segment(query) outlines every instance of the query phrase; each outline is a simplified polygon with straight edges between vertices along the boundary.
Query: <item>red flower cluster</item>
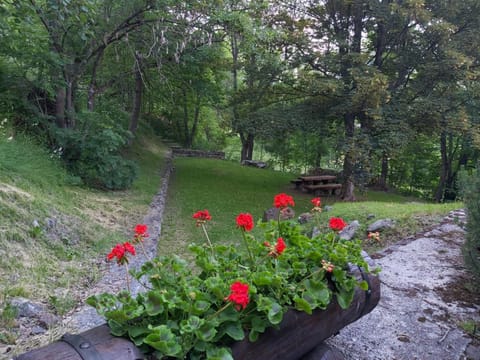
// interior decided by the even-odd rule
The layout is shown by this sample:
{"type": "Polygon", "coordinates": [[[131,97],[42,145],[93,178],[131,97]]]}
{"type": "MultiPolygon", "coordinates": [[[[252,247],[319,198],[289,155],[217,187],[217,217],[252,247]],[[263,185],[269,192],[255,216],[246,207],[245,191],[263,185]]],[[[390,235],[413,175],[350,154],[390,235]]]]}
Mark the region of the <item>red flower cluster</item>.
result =
{"type": "Polygon", "coordinates": [[[321,207],[321,199],[320,197],[316,197],[311,200],[311,202],[315,208],[317,208],[321,207]]]}
{"type": "Polygon", "coordinates": [[[127,252],[133,254],[131,255],[136,255],[136,252],[134,246],[128,242],[124,242],[126,243],[120,244],[120,243],[115,246],[107,256],[107,258],[110,262],[113,258],[117,258],[117,263],[120,265],[126,263],[128,263],[127,252]]]}
{"type": "Polygon", "coordinates": [[[238,227],[248,232],[252,230],[254,226],[253,219],[252,215],[248,213],[241,213],[237,216],[236,220],[237,226],[238,227]]]}
{"type": "Polygon", "coordinates": [[[242,310],[240,309],[245,309],[249,302],[249,296],[248,294],[249,288],[248,284],[237,281],[230,286],[231,291],[230,295],[225,299],[235,304],[236,311],[242,310]]]}
{"type": "Polygon", "coordinates": [[[143,224],[138,224],[135,226],[134,233],[134,243],[136,243],[143,242],[144,238],[149,237],[149,235],[147,232],[148,228],[147,225],[143,224]]]}
{"type": "Polygon", "coordinates": [[[272,245],[268,242],[264,242],[264,245],[268,247],[270,251],[268,254],[268,255],[273,257],[277,257],[282,254],[285,249],[286,249],[286,245],[283,238],[281,237],[280,236],[277,240],[277,243],[274,245],[272,245]]]}
{"type": "Polygon", "coordinates": [[[290,206],[288,205],[295,206],[295,204],[292,196],[290,196],[284,193],[281,193],[274,196],[274,206],[277,208],[284,208],[290,206]]]}
{"type": "Polygon", "coordinates": [[[211,217],[208,210],[204,209],[206,210],[201,210],[194,213],[192,217],[195,219],[196,219],[196,225],[199,226],[200,226],[200,224],[204,223],[207,221],[211,220],[211,217]]]}
{"type": "Polygon", "coordinates": [[[346,225],[347,227],[347,223],[341,218],[332,217],[329,222],[329,225],[332,230],[337,231],[341,231],[346,225]]]}

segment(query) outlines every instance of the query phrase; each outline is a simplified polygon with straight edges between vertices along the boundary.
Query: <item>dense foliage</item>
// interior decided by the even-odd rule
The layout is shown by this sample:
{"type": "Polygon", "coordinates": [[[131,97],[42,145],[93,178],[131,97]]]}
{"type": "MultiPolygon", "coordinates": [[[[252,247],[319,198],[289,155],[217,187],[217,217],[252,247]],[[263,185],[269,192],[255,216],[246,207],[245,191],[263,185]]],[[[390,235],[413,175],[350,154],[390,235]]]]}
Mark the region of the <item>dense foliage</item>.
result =
{"type": "MultiPolygon", "coordinates": [[[[440,201],[455,199],[458,192],[456,184],[460,167],[473,167],[478,159],[480,139],[479,100],[480,21],[476,15],[480,10],[477,0],[439,2],[435,0],[389,1],[371,0],[284,1],[280,2],[239,0],[210,2],[202,0],[180,2],[165,0],[104,1],[88,0],[31,1],[4,1],[0,5],[0,113],[16,131],[28,131],[40,138],[53,150],[66,144],[57,129],[68,129],[77,140],[84,136],[82,119],[101,114],[107,123],[120,111],[129,116],[112,131],[125,139],[124,130],[137,137],[138,122],[149,121],[154,129],[187,147],[221,148],[228,142],[237,142],[239,161],[262,156],[279,168],[299,171],[319,167],[331,167],[342,171],[344,199],[355,199],[354,188],[372,185],[385,189],[393,187],[440,201]]],[[[129,143],[120,146],[112,137],[99,142],[116,144],[101,165],[88,164],[103,156],[100,150],[95,156],[63,157],[70,168],[91,174],[86,182],[108,188],[128,187],[134,171],[121,157],[129,143]],[[101,181],[113,173],[106,168],[118,169],[121,178],[108,185],[101,181]]],[[[69,141],[75,149],[84,147],[69,141]]]]}
{"type": "MultiPolygon", "coordinates": [[[[250,233],[254,226],[253,216],[248,213],[240,213],[235,220],[244,240],[234,245],[212,245],[205,226],[212,218],[208,210],[197,211],[193,216],[198,226],[203,228],[206,238],[205,245],[196,244],[189,246],[195,257],[195,266],[176,255],[158,257],[145,263],[139,271],[133,271],[132,275],[141,283],[147,283],[145,292],[132,296],[129,291],[123,291],[118,294],[102,294],[89,298],[88,303],[106,318],[113,334],[117,336],[127,336],[138,346],[151,353],[158,359],[172,357],[183,359],[233,359],[229,348],[233,342],[247,339],[254,342],[268,328],[280,324],[287,310],[294,309],[310,314],[316,309],[325,309],[331,301],[336,301],[344,310],[351,305],[357,285],[366,291],[369,287],[364,280],[360,281],[350,271],[352,265],[359,265],[368,272],[368,265],[362,256],[360,242],[342,240],[337,233],[347,225],[341,218],[331,218],[329,232],[310,238],[304,235],[300,226],[292,221],[280,221],[280,213],[289,206],[294,204],[293,198],[285,194],[277,194],[273,205],[279,209],[279,220],[261,224],[266,238],[257,241],[250,233]]],[[[128,253],[136,254],[130,242],[115,246],[108,258],[116,258],[119,265],[128,264],[128,253]]],[[[321,210],[318,197],[312,211],[318,214],[321,210]]]]}
{"type": "Polygon", "coordinates": [[[467,230],[466,241],[463,248],[463,254],[465,263],[475,276],[476,278],[480,280],[480,170],[477,169],[475,172],[470,175],[466,175],[463,179],[464,200],[467,213],[467,230]]]}

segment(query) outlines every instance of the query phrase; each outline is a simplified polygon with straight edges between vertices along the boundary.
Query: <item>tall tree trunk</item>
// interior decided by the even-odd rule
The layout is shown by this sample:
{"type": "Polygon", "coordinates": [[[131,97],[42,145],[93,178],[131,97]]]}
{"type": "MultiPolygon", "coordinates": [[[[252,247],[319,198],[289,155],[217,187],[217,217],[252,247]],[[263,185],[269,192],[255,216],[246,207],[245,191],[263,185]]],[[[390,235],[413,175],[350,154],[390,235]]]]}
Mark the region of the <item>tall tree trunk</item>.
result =
{"type": "Polygon", "coordinates": [[[188,101],[187,92],[184,87],[182,90],[183,102],[183,132],[184,144],[186,148],[191,148],[192,145],[189,140],[188,121],[189,116],[188,105],[188,101]]]}
{"type": "Polygon", "coordinates": [[[436,192],[434,197],[436,202],[441,202],[443,199],[445,188],[449,170],[448,162],[447,147],[447,135],[445,131],[442,131],[440,135],[441,163],[439,181],[436,192]]]}
{"type": "Polygon", "coordinates": [[[61,128],[66,128],[67,126],[65,115],[66,93],[65,87],[62,86],[57,89],[56,96],[56,110],[55,117],[57,126],[61,128]]]}
{"type": "Polygon", "coordinates": [[[254,135],[249,133],[247,135],[243,134],[240,135],[241,142],[242,146],[241,153],[241,162],[245,161],[246,160],[252,160],[253,156],[254,140],[254,135]]]}
{"type": "Polygon", "coordinates": [[[194,117],[193,122],[189,136],[189,141],[190,147],[193,147],[193,143],[196,135],[199,121],[200,117],[201,105],[201,96],[197,94],[196,99],[194,113],[194,117]]]}
{"type": "Polygon", "coordinates": [[[75,128],[75,118],[74,97],[75,81],[73,77],[67,80],[66,99],[66,121],[67,127],[72,129],[75,128]]]}
{"type": "Polygon", "coordinates": [[[354,201],[356,200],[354,192],[354,168],[355,164],[354,143],[354,131],[355,117],[353,113],[348,113],[344,115],[345,136],[345,140],[347,147],[345,154],[343,168],[343,178],[342,195],[342,199],[346,201],[354,201]]]}
{"type": "Polygon", "coordinates": [[[94,111],[95,102],[95,98],[97,90],[97,71],[104,53],[104,48],[101,48],[98,53],[93,64],[92,73],[88,91],[87,104],[87,109],[90,111],[94,111]]]}
{"type": "Polygon", "coordinates": [[[143,87],[142,70],[142,58],[140,53],[136,52],[135,57],[135,93],[133,107],[129,126],[129,130],[134,136],[137,130],[139,121],[142,100],[143,87]]]}
{"type": "Polygon", "coordinates": [[[378,180],[378,184],[379,188],[383,190],[387,190],[388,189],[387,184],[387,180],[389,168],[389,164],[388,155],[386,151],[382,151],[381,168],[381,172],[380,176],[378,180]]]}

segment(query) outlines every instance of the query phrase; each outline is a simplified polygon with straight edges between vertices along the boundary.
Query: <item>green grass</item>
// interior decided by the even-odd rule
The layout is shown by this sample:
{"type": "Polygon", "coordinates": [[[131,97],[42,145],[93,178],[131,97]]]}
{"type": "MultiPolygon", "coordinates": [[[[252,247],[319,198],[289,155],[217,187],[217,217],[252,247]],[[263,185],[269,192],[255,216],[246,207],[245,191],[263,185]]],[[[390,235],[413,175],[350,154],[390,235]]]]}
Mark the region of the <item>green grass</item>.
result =
{"type": "MultiPolygon", "coordinates": [[[[207,225],[212,242],[232,242],[239,241],[239,233],[235,226],[235,217],[242,212],[250,212],[256,221],[262,218],[264,211],[272,207],[274,194],[285,192],[294,197],[296,215],[310,211],[312,195],[293,190],[290,180],[296,177],[291,174],[242,166],[232,162],[207,159],[175,158],[175,173],[172,177],[160,244],[160,252],[185,253],[186,244],[204,241],[202,230],[196,227],[191,215],[197,210],[208,209],[213,219],[207,225]]],[[[361,225],[359,238],[366,237],[366,226],[376,220],[386,218],[394,219],[398,226],[383,233],[382,247],[403,237],[411,235],[423,228],[439,221],[448,211],[462,207],[462,203],[437,204],[424,202],[392,193],[376,192],[367,192],[358,196],[359,202],[343,202],[334,197],[322,197],[322,206],[330,205],[332,210],[322,212],[320,219],[325,227],[330,217],[335,216],[342,217],[348,222],[358,220],[361,225]]],[[[376,250],[379,244],[366,244],[367,250],[376,250]]],[[[254,230],[254,235],[261,235],[254,230]]]]}
{"type": "Polygon", "coordinates": [[[99,262],[116,242],[128,240],[135,224],[141,222],[153,197],[158,190],[161,180],[160,176],[166,150],[146,129],[141,132],[127,155],[139,163],[139,177],[129,191],[105,192],[74,185],[79,179],[74,179],[61,167],[61,162],[30,138],[17,135],[12,141],[0,135],[0,293],[6,302],[9,297],[22,296],[41,301],[52,299],[51,307],[63,315],[75,302],[74,298],[80,288],[96,281],[99,277],[99,262]],[[54,230],[46,230],[48,219],[55,220],[54,230]],[[35,226],[34,220],[40,225],[35,226]]]}

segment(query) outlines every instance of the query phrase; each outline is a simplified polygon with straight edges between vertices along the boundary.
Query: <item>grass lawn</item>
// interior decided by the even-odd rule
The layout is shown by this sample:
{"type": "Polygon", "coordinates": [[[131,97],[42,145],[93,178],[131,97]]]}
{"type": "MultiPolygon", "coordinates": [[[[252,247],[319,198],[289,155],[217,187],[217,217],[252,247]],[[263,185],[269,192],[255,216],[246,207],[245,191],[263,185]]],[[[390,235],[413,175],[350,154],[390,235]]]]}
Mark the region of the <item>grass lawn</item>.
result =
{"type": "MultiPolygon", "coordinates": [[[[213,219],[207,224],[211,242],[239,242],[240,234],[235,225],[235,217],[242,212],[250,212],[256,221],[262,220],[263,212],[273,206],[273,195],[283,192],[293,196],[296,203],[295,210],[297,216],[302,213],[310,211],[312,195],[296,191],[290,182],[296,176],[291,174],[243,166],[233,162],[209,159],[189,158],[176,158],[174,162],[175,170],[170,185],[161,238],[159,244],[159,253],[170,253],[185,254],[186,245],[192,242],[204,242],[203,233],[195,225],[192,214],[198,210],[208,209],[213,219]]],[[[448,211],[463,207],[462,203],[435,204],[390,193],[378,192],[368,192],[358,196],[359,200],[352,203],[343,202],[334,197],[322,197],[322,206],[331,205],[331,211],[321,213],[322,224],[326,226],[330,217],[334,216],[343,217],[347,222],[358,220],[361,225],[359,238],[366,238],[365,228],[373,221],[384,218],[394,219],[397,223],[397,227],[382,234],[383,241],[377,244],[365,243],[366,249],[371,251],[395,241],[402,237],[411,235],[422,228],[439,221],[448,211]]],[[[261,241],[259,232],[252,231],[261,241]]]]}

